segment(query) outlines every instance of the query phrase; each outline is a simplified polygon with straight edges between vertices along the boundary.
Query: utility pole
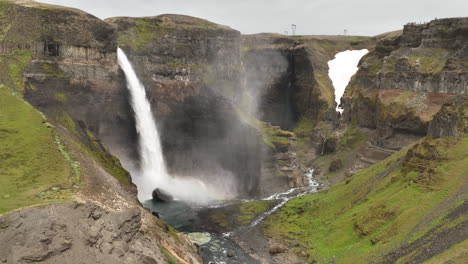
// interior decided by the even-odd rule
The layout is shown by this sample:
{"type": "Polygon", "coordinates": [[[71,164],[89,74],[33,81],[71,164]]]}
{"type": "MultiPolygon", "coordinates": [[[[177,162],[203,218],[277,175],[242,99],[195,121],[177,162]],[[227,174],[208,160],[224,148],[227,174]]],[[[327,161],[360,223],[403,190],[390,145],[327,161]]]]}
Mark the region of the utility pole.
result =
{"type": "Polygon", "coordinates": [[[296,25],[294,24],[291,25],[292,30],[292,34],[294,37],[296,29],[296,25]]]}
{"type": "Polygon", "coordinates": [[[347,33],[347,29],[344,29],[344,35],[346,36],[348,32],[347,33]]]}
{"type": "Polygon", "coordinates": [[[289,35],[289,34],[288,30],[285,30],[284,33],[285,35],[289,35]]]}

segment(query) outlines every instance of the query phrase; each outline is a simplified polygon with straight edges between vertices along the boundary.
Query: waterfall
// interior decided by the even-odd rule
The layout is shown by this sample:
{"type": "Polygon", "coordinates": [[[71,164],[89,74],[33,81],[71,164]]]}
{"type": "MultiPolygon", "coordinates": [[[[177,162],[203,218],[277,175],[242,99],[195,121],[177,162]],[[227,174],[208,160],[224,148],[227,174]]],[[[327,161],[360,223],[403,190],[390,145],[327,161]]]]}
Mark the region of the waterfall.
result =
{"type": "Polygon", "coordinates": [[[151,110],[151,106],[146,96],[145,88],[139,80],[130,62],[124,52],[119,47],[117,51],[119,65],[124,72],[127,82],[127,87],[130,93],[131,101],[131,105],[134,111],[138,136],[139,153],[141,161],[139,171],[131,171],[132,179],[137,186],[139,201],[144,201],[152,198],[152,193],[154,189],[159,188],[170,194],[176,199],[199,204],[208,203],[214,200],[219,200],[230,199],[236,195],[235,182],[232,177],[220,175],[211,175],[212,177],[205,175],[193,175],[180,177],[169,174],[165,164],[158,129],[151,110]],[[201,179],[216,179],[205,182],[201,179]]]}
{"type": "Polygon", "coordinates": [[[139,80],[132,66],[124,52],[119,47],[117,52],[119,65],[125,74],[127,82],[127,87],[131,96],[131,105],[135,113],[136,127],[138,135],[139,153],[141,161],[140,168],[141,172],[139,176],[133,179],[138,188],[139,196],[142,199],[149,199],[153,190],[162,185],[166,185],[170,178],[167,172],[163,156],[158,130],[151,110],[151,106],[146,96],[145,88],[139,80]]]}
{"type": "Polygon", "coordinates": [[[340,100],[344,93],[345,89],[353,75],[357,72],[358,68],[358,64],[360,60],[364,55],[368,53],[368,49],[363,49],[361,50],[349,50],[342,52],[336,54],[334,59],[328,62],[329,68],[329,76],[332,81],[333,86],[335,91],[335,100],[337,104],[337,108],[336,110],[342,113],[344,109],[339,108],[340,100]]]}

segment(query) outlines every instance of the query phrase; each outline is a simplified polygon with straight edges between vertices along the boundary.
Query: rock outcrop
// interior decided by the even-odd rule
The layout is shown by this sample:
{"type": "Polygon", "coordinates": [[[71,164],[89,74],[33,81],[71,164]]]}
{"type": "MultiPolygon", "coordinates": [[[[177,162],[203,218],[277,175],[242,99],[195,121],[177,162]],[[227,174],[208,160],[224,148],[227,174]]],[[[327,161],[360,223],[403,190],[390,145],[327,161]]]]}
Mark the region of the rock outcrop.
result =
{"type": "MultiPolygon", "coordinates": [[[[7,263],[30,263],[34,262],[49,263],[145,263],[149,264],[160,263],[167,263],[167,257],[163,254],[168,254],[175,243],[180,243],[183,238],[176,237],[172,238],[167,226],[158,219],[151,216],[137,208],[128,209],[118,212],[109,211],[92,204],[76,204],[68,204],[52,205],[44,207],[26,209],[0,217],[0,227],[1,231],[0,240],[3,246],[0,250],[0,261],[7,263]]],[[[199,261],[185,252],[171,252],[177,260],[186,263],[195,263],[199,261]]],[[[188,253],[190,248],[186,248],[188,253]]]]}
{"type": "Polygon", "coordinates": [[[414,138],[408,140],[408,137],[420,137],[427,134],[429,123],[444,103],[454,97],[468,93],[468,69],[466,65],[468,47],[467,42],[468,18],[451,18],[435,20],[425,24],[407,24],[401,34],[396,32],[383,37],[374,49],[361,60],[359,70],[347,88],[341,103],[345,109],[344,118],[346,122],[355,122],[362,127],[375,129],[377,134],[374,140],[377,145],[398,149],[410,143],[414,138]]]}

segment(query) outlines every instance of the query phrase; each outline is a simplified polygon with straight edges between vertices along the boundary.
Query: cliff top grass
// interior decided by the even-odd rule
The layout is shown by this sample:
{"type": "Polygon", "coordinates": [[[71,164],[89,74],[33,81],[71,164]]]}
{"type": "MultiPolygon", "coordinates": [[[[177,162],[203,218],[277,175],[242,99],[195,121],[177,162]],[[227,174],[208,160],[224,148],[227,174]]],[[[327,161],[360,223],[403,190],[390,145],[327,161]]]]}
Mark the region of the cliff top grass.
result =
{"type": "Polygon", "coordinates": [[[220,30],[234,32],[238,35],[238,31],[236,31],[227,26],[217,24],[207,20],[184,15],[166,14],[149,17],[119,17],[109,18],[104,21],[116,25],[118,29],[118,39],[119,45],[124,47],[127,46],[136,51],[145,51],[149,49],[152,42],[170,34],[181,34],[175,32],[182,31],[207,32],[220,30]]]}
{"type": "Polygon", "coordinates": [[[46,122],[44,116],[30,105],[18,97],[13,95],[7,87],[0,84],[0,168],[0,214],[24,207],[49,203],[70,201],[77,179],[77,168],[70,155],[62,144],[58,135],[54,132],[54,128],[46,122]]]}
{"type": "MultiPolygon", "coordinates": [[[[305,250],[310,256],[308,261],[343,263],[366,263],[372,260],[378,260],[377,256],[424,236],[432,234],[429,228],[444,215],[456,204],[468,199],[466,192],[459,196],[461,189],[466,183],[466,175],[468,175],[468,134],[461,139],[445,138],[441,139],[425,138],[416,145],[403,150],[351,177],[349,181],[340,183],[325,191],[296,198],[288,202],[279,212],[272,216],[264,223],[263,228],[267,235],[288,245],[299,245],[291,249],[299,252],[305,250]],[[434,150],[440,157],[435,160],[430,158],[434,150]],[[417,225],[422,222],[427,224],[417,225]]],[[[456,225],[456,222],[445,220],[441,223],[437,223],[441,229],[456,225]]],[[[409,251],[413,254],[419,254],[419,252],[409,251]]],[[[410,254],[404,258],[415,256],[410,254]]],[[[466,215],[460,219],[467,219],[466,215]]]]}

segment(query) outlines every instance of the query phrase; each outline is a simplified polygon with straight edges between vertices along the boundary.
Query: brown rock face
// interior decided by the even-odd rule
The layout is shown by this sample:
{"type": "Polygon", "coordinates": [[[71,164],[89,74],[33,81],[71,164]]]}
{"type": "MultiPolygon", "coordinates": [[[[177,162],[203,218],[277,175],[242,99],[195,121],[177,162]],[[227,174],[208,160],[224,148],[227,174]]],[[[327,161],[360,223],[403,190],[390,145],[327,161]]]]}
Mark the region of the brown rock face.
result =
{"type": "MultiPolygon", "coordinates": [[[[119,212],[108,211],[91,204],[62,204],[24,210],[0,217],[1,228],[0,239],[3,246],[0,250],[1,262],[14,263],[29,263],[33,262],[58,263],[166,263],[166,259],[161,250],[169,246],[172,241],[148,235],[148,233],[161,232],[163,228],[157,224],[164,225],[159,220],[143,214],[137,207],[119,212]],[[144,220],[154,222],[146,227],[142,226],[144,220]],[[150,228],[154,230],[144,230],[150,228]]],[[[197,258],[188,246],[184,255],[176,256],[192,263],[199,263],[197,258]]]]}
{"type": "Polygon", "coordinates": [[[458,95],[468,94],[468,69],[465,64],[468,58],[467,34],[468,26],[468,18],[437,19],[427,24],[409,24],[405,26],[402,34],[390,34],[382,38],[375,48],[361,60],[360,69],[349,85],[342,100],[345,111],[343,118],[348,122],[353,120],[363,127],[376,129],[375,143],[381,146],[398,149],[411,142],[410,138],[423,136],[427,134],[430,121],[446,101],[458,95]]]}

